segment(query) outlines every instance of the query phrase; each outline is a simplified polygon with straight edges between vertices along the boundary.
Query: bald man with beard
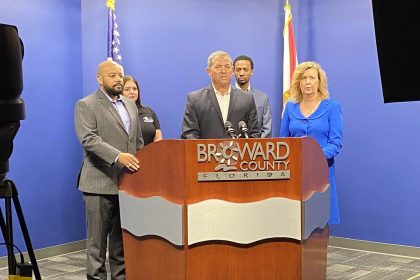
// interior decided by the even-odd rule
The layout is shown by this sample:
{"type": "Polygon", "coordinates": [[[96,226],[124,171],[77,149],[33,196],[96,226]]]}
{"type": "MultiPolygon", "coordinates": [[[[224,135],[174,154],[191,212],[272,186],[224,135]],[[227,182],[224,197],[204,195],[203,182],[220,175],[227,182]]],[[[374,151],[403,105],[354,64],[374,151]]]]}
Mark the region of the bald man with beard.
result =
{"type": "Polygon", "coordinates": [[[78,189],[83,193],[84,205],[86,210],[87,228],[87,279],[107,279],[105,264],[107,247],[107,241],[109,237],[109,261],[111,273],[111,279],[120,280],[126,279],[125,272],[122,233],[120,219],[118,193],[118,182],[121,171],[125,168],[132,172],[138,171],[139,163],[134,155],[143,145],[137,109],[135,103],[122,95],[123,67],[112,61],[104,61],[98,65],[97,78],[99,88],[96,92],[78,101],[75,107],[75,127],[77,136],[84,150],[84,157],[78,180],[78,189]]]}

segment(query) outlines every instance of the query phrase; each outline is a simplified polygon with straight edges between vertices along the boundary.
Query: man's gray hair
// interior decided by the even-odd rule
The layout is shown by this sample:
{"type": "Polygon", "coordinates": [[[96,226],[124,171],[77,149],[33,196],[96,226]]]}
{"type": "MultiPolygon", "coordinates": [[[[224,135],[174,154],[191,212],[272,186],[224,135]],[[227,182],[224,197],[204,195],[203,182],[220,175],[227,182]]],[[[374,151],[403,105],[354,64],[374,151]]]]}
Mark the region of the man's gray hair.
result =
{"type": "Polygon", "coordinates": [[[213,59],[217,56],[220,55],[227,56],[229,59],[231,66],[232,64],[232,59],[228,53],[224,51],[222,51],[218,50],[220,51],[216,51],[210,54],[208,58],[208,67],[211,67],[213,63],[213,59]]]}

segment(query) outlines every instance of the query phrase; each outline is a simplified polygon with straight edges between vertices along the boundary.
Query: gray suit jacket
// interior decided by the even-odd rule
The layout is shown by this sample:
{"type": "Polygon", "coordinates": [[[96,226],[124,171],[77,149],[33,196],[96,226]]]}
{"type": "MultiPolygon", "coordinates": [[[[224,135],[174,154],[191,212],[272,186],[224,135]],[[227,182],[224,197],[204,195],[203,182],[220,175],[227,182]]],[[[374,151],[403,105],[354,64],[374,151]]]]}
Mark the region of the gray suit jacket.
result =
{"type": "MultiPolygon", "coordinates": [[[[212,84],[207,87],[193,92],[187,95],[187,101],[183,120],[182,133],[181,138],[186,139],[206,139],[229,138],[225,131],[222,115],[212,84]]],[[[257,114],[254,99],[251,94],[241,92],[237,89],[232,87],[228,112],[227,120],[231,122],[237,134],[240,132],[238,125],[238,121],[244,121],[247,125],[250,137],[260,137],[257,121],[257,114]]]]}
{"type": "Polygon", "coordinates": [[[258,116],[258,124],[260,128],[261,136],[261,138],[267,138],[271,137],[272,133],[272,117],[270,104],[269,100],[268,95],[255,88],[251,87],[249,92],[254,95],[255,105],[256,103],[256,108],[258,116]]]}
{"type": "Polygon", "coordinates": [[[75,107],[75,127],[78,138],[84,149],[84,157],[82,167],[79,175],[78,186],[79,190],[90,193],[101,194],[118,194],[118,180],[123,166],[114,162],[120,152],[125,152],[133,154],[144,145],[141,133],[137,108],[134,102],[123,96],[121,96],[123,102],[128,112],[131,122],[130,133],[126,132],[124,125],[119,114],[110,101],[99,88],[96,92],[78,101],[75,107]]]}

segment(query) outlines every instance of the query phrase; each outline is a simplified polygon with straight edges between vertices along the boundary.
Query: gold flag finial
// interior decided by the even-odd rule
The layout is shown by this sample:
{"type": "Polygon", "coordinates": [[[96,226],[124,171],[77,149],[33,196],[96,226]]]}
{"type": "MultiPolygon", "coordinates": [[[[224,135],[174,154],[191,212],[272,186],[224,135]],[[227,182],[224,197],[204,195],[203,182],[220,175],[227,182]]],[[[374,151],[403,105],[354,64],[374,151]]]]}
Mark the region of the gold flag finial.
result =
{"type": "Polygon", "coordinates": [[[115,0],[106,0],[106,7],[107,7],[113,11],[115,11],[115,0]]]}
{"type": "Polygon", "coordinates": [[[292,18],[291,11],[291,7],[288,0],[286,0],[284,8],[285,14],[285,23],[283,31],[283,34],[285,34],[285,30],[287,27],[289,23],[290,21],[291,23],[292,18]]]}
{"type": "Polygon", "coordinates": [[[285,1],[284,9],[286,12],[286,9],[291,10],[291,7],[288,0],[285,1]]]}

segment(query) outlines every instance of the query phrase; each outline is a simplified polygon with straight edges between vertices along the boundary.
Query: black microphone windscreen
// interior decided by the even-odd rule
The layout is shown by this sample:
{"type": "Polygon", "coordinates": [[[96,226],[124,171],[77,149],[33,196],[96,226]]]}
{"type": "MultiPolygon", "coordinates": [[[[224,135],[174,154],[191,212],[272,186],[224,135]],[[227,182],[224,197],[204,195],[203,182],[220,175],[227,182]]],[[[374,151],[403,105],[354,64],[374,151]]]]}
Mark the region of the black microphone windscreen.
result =
{"type": "Polygon", "coordinates": [[[244,121],[240,121],[238,124],[239,128],[247,128],[247,126],[245,122],[244,121]]]}

